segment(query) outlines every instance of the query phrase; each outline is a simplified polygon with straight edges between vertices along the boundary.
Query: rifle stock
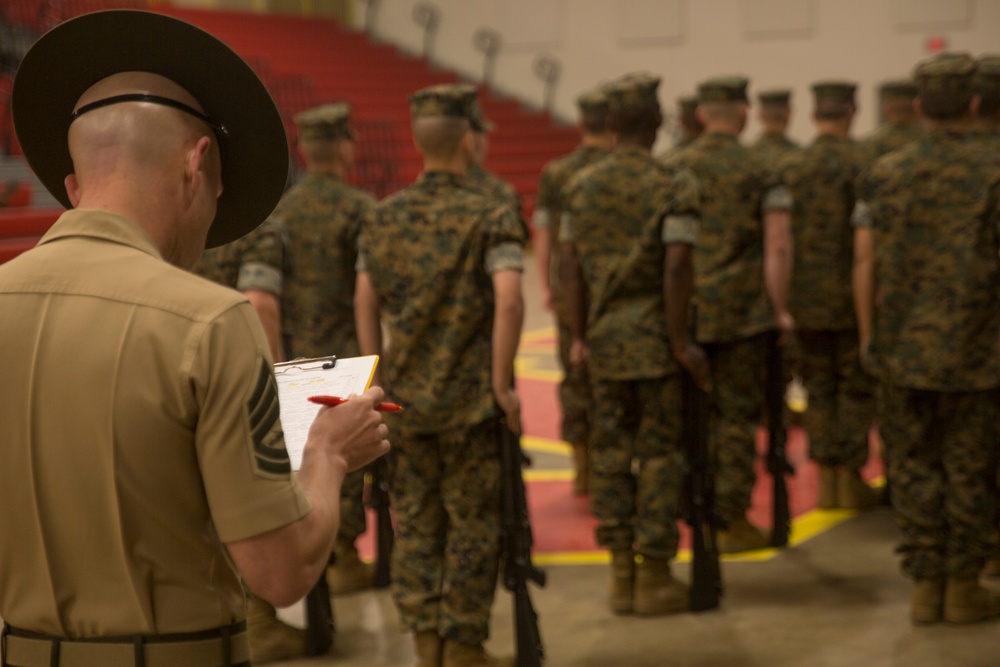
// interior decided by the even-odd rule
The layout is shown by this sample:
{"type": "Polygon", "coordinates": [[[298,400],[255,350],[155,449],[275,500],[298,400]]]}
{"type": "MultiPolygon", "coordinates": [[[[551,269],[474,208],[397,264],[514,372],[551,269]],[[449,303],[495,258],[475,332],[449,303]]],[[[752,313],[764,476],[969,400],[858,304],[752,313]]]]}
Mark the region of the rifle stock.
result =
{"type": "Polygon", "coordinates": [[[307,655],[314,656],[325,654],[332,647],[335,630],[330,590],[324,571],[317,583],[307,595],[305,600],[306,622],[305,638],[307,655]]]}
{"type": "Polygon", "coordinates": [[[692,556],[690,602],[690,611],[703,611],[719,607],[723,588],[715,535],[722,522],[715,512],[715,493],[714,468],[711,464],[708,442],[708,424],[709,396],[698,387],[692,375],[686,371],[682,371],[682,387],[683,437],[686,451],[687,469],[685,484],[685,507],[684,518],[692,533],[692,556]]]}
{"type": "Polygon", "coordinates": [[[544,660],[544,650],[538,626],[538,616],[534,609],[527,586],[528,580],[543,588],[546,582],[545,573],[533,565],[531,558],[532,534],[521,468],[524,458],[518,437],[510,430],[503,419],[497,419],[497,436],[501,457],[501,509],[502,517],[501,546],[502,568],[501,577],[505,588],[513,594],[516,653],[515,667],[540,667],[544,660]]]}
{"type": "Polygon", "coordinates": [[[766,396],[767,426],[769,443],[766,460],[768,472],[772,475],[773,489],[773,525],[770,544],[775,547],[781,547],[787,545],[790,535],[790,514],[787,484],[785,476],[794,472],[786,457],[787,434],[784,425],[784,400],[785,386],[782,348],[778,340],[778,333],[774,332],[770,337],[767,354],[767,368],[765,392],[766,396]]]}
{"type": "Polygon", "coordinates": [[[391,555],[394,543],[394,531],[391,518],[388,473],[388,465],[384,455],[372,463],[370,467],[371,479],[369,494],[369,507],[376,511],[377,531],[377,538],[376,542],[377,550],[373,582],[374,588],[384,588],[389,586],[391,581],[390,570],[391,555]]]}

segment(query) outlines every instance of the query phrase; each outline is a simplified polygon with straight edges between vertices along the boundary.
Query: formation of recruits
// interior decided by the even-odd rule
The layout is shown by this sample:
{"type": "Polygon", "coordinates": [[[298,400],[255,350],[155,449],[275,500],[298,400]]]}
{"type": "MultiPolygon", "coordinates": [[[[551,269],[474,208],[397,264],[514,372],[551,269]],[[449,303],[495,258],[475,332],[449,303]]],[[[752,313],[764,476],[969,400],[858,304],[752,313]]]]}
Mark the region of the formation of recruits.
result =
{"type": "MultiPolygon", "coordinates": [[[[611,553],[610,609],[618,614],[659,615],[687,610],[688,587],[672,575],[684,463],[681,438],[681,372],[688,372],[711,396],[710,440],[717,471],[717,506],[727,526],[717,535],[720,552],[733,553],[767,547],[769,534],[746,519],[754,479],[755,435],[763,416],[764,356],[773,340],[787,348],[790,371],[802,377],[810,399],[805,418],[811,456],[819,465],[818,507],[862,510],[876,506],[880,496],[861,479],[873,420],[880,422],[893,501],[902,529],[903,571],[914,580],[912,621],[976,622],[1000,615],[1000,604],[979,585],[980,573],[1000,574],[995,514],[1000,388],[1000,58],[943,54],[919,64],[912,79],[886,83],[879,91],[884,124],[864,142],[851,139],[856,85],[830,80],[813,85],[816,139],[804,148],[786,138],[791,93],[775,90],[759,94],[762,135],[751,147],[739,143],[748,115],[747,78],[722,76],[701,82],[696,96],[679,99],[679,144],[655,159],[651,153],[663,120],[658,98],[659,77],[637,72],[579,96],[581,143],[576,151],[544,167],[532,223],[545,303],[556,315],[565,380],[560,385],[564,438],[573,448],[576,494],[589,493],[600,545],[611,553]]],[[[377,381],[407,411],[387,420],[393,433],[392,500],[397,526],[391,584],[403,625],[413,632],[420,667],[502,664],[483,650],[498,570],[499,466],[494,420],[520,428],[520,406],[511,375],[523,317],[521,278],[526,231],[515,190],[481,168],[490,128],[469,85],[445,85],[417,91],[410,98],[414,137],[425,163],[417,182],[381,202],[345,183],[356,141],[346,104],[326,105],[296,117],[305,172],[264,225],[236,243],[205,254],[199,272],[245,292],[260,315],[275,360],[328,355],[383,354],[377,381]]],[[[344,485],[341,526],[327,578],[335,595],[371,586],[372,568],[359,559],[354,541],[364,531],[363,474],[357,471],[344,485]]],[[[249,633],[255,662],[303,654],[303,633],[281,623],[268,603],[249,595],[249,633]]]]}

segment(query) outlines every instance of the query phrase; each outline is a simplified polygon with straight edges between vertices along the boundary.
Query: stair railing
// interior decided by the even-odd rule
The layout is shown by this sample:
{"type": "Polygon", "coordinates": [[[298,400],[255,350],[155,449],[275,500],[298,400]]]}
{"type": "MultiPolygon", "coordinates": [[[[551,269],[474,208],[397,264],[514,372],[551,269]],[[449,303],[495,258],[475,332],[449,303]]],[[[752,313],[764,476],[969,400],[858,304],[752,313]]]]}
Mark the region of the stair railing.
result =
{"type": "Polygon", "coordinates": [[[480,28],[473,35],[473,44],[474,48],[482,53],[484,57],[482,81],[484,85],[491,86],[494,77],[496,60],[502,44],[502,39],[499,32],[490,28],[480,28]]]}
{"type": "Polygon", "coordinates": [[[533,62],[532,67],[534,74],[543,80],[543,106],[546,111],[552,112],[555,104],[555,92],[556,86],[561,75],[562,66],[559,60],[552,56],[547,54],[539,54],[533,62]]]}
{"type": "Polygon", "coordinates": [[[441,9],[432,3],[424,0],[415,4],[412,11],[412,19],[424,30],[423,41],[423,55],[428,61],[432,59],[433,53],[433,44],[437,29],[440,23],[441,9]]]}

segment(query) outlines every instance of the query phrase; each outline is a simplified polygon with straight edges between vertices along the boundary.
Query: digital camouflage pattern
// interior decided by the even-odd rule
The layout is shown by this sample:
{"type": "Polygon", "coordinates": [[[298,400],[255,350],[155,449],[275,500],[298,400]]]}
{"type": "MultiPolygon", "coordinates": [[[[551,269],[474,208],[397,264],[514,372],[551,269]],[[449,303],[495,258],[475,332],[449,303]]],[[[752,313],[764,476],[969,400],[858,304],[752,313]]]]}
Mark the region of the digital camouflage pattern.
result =
{"type": "Polygon", "coordinates": [[[588,443],[590,412],[592,403],[589,379],[585,370],[570,363],[569,354],[572,338],[565,309],[565,299],[559,278],[559,231],[562,211],[564,207],[563,188],[573,175],[585,167],[607,156],[610,152],[602,147],[581,146],[569,154],[556,159],[546,164],[541,173],[535,203],[533,222],[535,229],[548,229],[550,236],[552,274],[550,278],[553,308],[556,316],[559,359],[564,372],[559,387],[559,396],[562,415],[562,438],[569,443],[588,443]]]}
{"type": "Polygon", "coordinates": [[[754,143],[750,145],[749,150],[765,165],[770,169],[776,170],[784,158],[800,150],[800,145],[783,134],[766,132],[760,135],[754,143]]]}
{"type": "Polygon", "coordinates": [[[865,156],[869,163],[874,162],[878,158],[922,137],[923,131],[919,123],[887,122],[879,126],[872,134],[865,138],[861,144],[865,156]]]}
{"type": "Polygon", "coordinates": [[[374,200],[370,195],[347,184],[337,176],[327,173],[308,173],[283,196],[270,219],[280,221],[287,229],[291,249],[282,306],[286,347],[289,358],[329,356],[349,357],[358,355],[353,305],[358,236],[363,222],[373,214],[374,200]]]}
{"type": "MultiPolygon", "coordinates": [[[[875,416],[874,380],[861,367],[857,329],[842,330],[801,330],[797,332],[801,373],[808,395],[808,409],[802,414],[803,424],[809,436],[809,452],[812,459],[824,465],[843,466],[850,470],[858,470],[866,464],[869,453],[869,432],[875,416]]],[[[822,294],[816,294],[818,300],[823,298],[822,294]]]]}
{"type": "Polygon", "coordinates": [[[213,281],[240,291],[253,290],[267,291],[281,296],[286,271],[288,240],[287,232],[283,225],[273,220],[267,220],[250,233],[228,244],[205,250],[192,272],[213,281]]]}
{"type": "Polygon", "coordinates": [[[856,328],[851,282],[853,262],[853,231],[850,221],[856,198],[856,182],[865,165],[864,153],[854,141],[830,135],[819,135],[807,148],[783,160],[779,166],[780,178],[791,191],[793,202],[791,217],[795,264],[788,308],[795,319],[797,329],[820,330],[852,330],[856,328]]]}
{"type": "Polygon", "coordinates": [[[566,186],[562,241],[571,240],[576,247],[589,302],[586,324],[586,341],[589,351],[588,369],[593,379],[608,380],[656,378],[679,372],[668,346],[663,293],[663,262],[666,240],[693,243],[697,237],[701,191],[692,175],[682,169],[663,165],[642,149],[622,145],[614,153],[575,174],[566,186]]]}
{"type": "Polygon", "coordinates": [[[402,625],[416,632],[434,630],[440,636],[470,644],[479,644],[488,637],[489,614],[496,586],[499,560],[500,508],[500,457],[493,418],[476,425],[427,433],[407,429],[404,416],[386,416],[393,435],[394,466],[391,501],[397,522],[391,567],[392,589],[402,625]]]}
{"type": "Polygon", "coordinates": [[[681,440],[681,387],[679,374],[668,377],[630,381],[614,380],[596,380],[593,387],[595,411],[590,453],[591,477],[590,490],[591,508],[599,523],[596,532],[596,543],[611,550],[633,549],[647,557],[671,559],[676,555],[679,535],[677,526],[684,462],[681,440]]]}
{"type": "Polygon", "coordinates": [[[955,392],[984,390],[1000,385],[1000,357],[997,353],[997,342],[1000,338],[1000,231],[1000,168],[995,157],[982,150],[972,137],[936,129],[915,142],[878,160],[862,179],[859,196],[873,229],[877,278],[882,297],[874,319],[873,338],[868,355],[869,369],[887,384],[918,389],[955,392]]]}
{"type": "Polygon", "coordinates": [[[1000,439],[1000,391],[940,392],[884,385],[880,397],[881,433],[887,449],[893,506],[902,532],[899,550],[903,557],[901,566],[904,573],[915,579],[976,576],[992,552],[995,529],[997,443],[1000,439]]]}
{"type": "Polygon", "coordinates": [[[406,406],[406,428],[430,433],[475,424],[496,414],[491,384],[491,344],[494,304],[491,272],[522,269],[521,249],[525,241],[524,230],[511,209],[497,204],[462,176],[439,172],[424,172],[416,183],[380,202],[370,223],[366,224],[361,233],[362,267],[367,271],[378,297],[391,344],[384,356],[383,376],[393,399],[406,406]]]}
{"type": "Polygon", "coordinates": [[[667,158],[665,164],[689,169],[697,179],[702,191],[701,224],[694,256],[697,305],[697,338],[699,342],[728,342],[746,338],[774,328],[773,314],[765,292],[763,269],[763,215],[766,209],[788,209],[791,204],[787,192],[776,175],[739,143],[736,137],[720,133],[707,133],[667,158]]]}
{"type": "Polygon", "coordinates": [[[470,165],[467,175],[471,182],[488,196],[495,199],[511,209],[516,215],[524,229],[527,238],[527,224],[523,216],[521,197],[513,185],[478,165],[470,165]]]}

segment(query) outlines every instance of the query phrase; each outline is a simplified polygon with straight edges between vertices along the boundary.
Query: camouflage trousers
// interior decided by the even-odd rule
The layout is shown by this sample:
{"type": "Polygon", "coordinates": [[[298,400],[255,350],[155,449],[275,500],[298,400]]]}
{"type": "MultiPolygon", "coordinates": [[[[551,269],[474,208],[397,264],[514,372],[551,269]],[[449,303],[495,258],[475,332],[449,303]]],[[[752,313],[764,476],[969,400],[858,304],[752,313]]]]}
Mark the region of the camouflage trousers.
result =
{"type": "Polygon", "coordinates": [[[436,631],[440,636],[467,643],[480,643],[488,637],[489,617],[498,575],[500,527],[500,463],[495,420],[491,419],[471,427],[438,433],[416,433],[398,427],[393,431],[394,469],[392,474],[391,499],[396,521],[395,541],[391,559],[392,591],[403,626],[416,631],[436,631]]]}
{"type": "Polygon", "coordinates": [[[353,548],[357,539],[366,529],[366,513],[363,499],[364,491],[365,468],[346,474],[341,490],[340,505],[340,522],[336,541],[335,552],[353,548]]]}
{"type": "Polygon", "coordinates": [[[599,522],[595,537],[599,544],[611,550],[635,548],[640,554],[669,560],[676,555],[679,536],[677,522],[683,472],[683,454],[681,446],[681,387],[679,374],[665,378],[624,381],[599,380],[593,383],[594,411],[593,430],[590,443],[592,476],[590,490],[591,510],[599,522]]]}
{"type": "Polygon", "coordinates": [[[558,335],[559,357],[564,373],[564,377],[559,386],[559,396],[562,414],[562,422],[561,431],[563,440],[572,444],[586,444],[589,439],[591,403],[592,405],[590,381],[585,367],[575,367],[570,363],[569,354],[572,338],[568,325],[559,317],[558,326],[558,335]]]}
{"type": "Polygon", "coordinates": [[[808,408],[803,416],[803,423],[809,435],[810,458],[824,465],[842,465],[851,470],[858,470],[866,463],[869,452],[869,433],[875,416],[874,379],[863,371],[860,363],[858,338],[855,330],[830,331],[805,330],[798,332],[799,352],[799,365],[809,398],[808,408]]]}
{"type": "Polygon", "coordinates": [[[710,360],[713,387],[709,429],[709,444],[715,459],[716,471],[716,501],[718,510],[725,519],[742,518],[751,503],[751,495],[755,480],[756,434],[762,420],[764,409],[764,383],[768,334],[759,334],[749,338],[727,343],[711,343],[703,345],[710,360]]]}
{"type": "Polygon", "coordinates": [[[889,456],[892,499],[902,532],[902,541],[897,551],[903,555],[902,572],[916,579],[977,574],[990,553],[996,522],[994,511],[998,438],[1000,433],[1000,390],[963,393],[936,392],[883,385],[881,393],[881,431],[889,456]]]}

